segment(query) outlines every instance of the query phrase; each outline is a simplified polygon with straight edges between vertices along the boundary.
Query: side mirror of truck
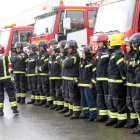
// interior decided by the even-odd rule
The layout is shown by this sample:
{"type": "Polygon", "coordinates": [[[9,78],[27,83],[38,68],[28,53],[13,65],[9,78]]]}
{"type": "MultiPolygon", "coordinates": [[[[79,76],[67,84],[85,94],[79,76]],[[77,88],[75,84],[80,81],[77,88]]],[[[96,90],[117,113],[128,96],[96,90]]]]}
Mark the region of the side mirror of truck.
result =
{"type": "Polygon", "coordinates": [[[46,34],[48,34],[49,30],[48,32],[48,27],[46,28],[45,29],[46,34]]]}
{"type": "Polygon", "coordinates": [[[27,37],[31,37],[31,32],[29,31],[26,32],[27,37]]]}
{"type": "Polygon", "coordinates": [[[67,30],[70,30],[71,28],[71,22],[70,18],[67,18],[63,19],[63,28],[67,30]]]}

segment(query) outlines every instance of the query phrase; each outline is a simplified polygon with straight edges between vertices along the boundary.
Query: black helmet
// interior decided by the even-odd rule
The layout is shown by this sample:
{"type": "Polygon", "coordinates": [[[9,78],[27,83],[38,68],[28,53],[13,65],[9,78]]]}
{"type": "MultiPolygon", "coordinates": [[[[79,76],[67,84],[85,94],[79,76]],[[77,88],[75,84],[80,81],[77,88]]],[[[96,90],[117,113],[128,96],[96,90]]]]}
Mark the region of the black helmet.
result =
{"type": "Polygon", "coordinates": [[[83,46],[81,49],[81,51],[85,52],[86,57],[93,57],[93,52],[91,47],[89,46],[83,46]]]}
{"type": "Polygon", "coordinates": [[[31,44],[27,47],[29,48],[27,49],[32,48],[35,53],[37,50],[37,45],[35,44],[31,44]]]}
{"type": "Polygon", "coordinates": [[[66,40],[63,40],[59,42],[57,48],[59,49],[61,47],[65,48],[65,46],[67,42],[66,40]]]}
{"type": "Polygon", "coordinates": [[[23,46],[21,42],[17,42],[17,44],[16,42],[13,48],[21,48],[22,50],[23,46]]]}
{"type": "Polygon", "coordinates": [[[50,50],[55,50],[56,53],[59,53],[59,48],[58,50],[56,43],[54,46],[53,44],[50,48],[50,50]]]}
{"type": "Polygon", "coordinates": [[[72,40],[71,40],[67,42],[64,49],[72,48],[73,50],[77,50],[78,46],[76,41],[72,40]]]}
{"type": "Polygon", "coordinates": [[[39,47],[42,46],[45,48],[43,49],[47,49],[48,47],[47,42],[43,40],[41,40],[38,45],[39,47]]]}
{"type": "Polygon", "coordinates": [[[49,46],[50,44],[54,45],[59,43],[58,42],[56,39],[52,39],[48,42],[49,46]]]}
{"type": "Polygon", "coordinates": [[[140,33],[136,33],[132,35],[129,39],[130,42],[134,44],[134,48],[135,47],[139,49],[140,49],[140,33]]]}

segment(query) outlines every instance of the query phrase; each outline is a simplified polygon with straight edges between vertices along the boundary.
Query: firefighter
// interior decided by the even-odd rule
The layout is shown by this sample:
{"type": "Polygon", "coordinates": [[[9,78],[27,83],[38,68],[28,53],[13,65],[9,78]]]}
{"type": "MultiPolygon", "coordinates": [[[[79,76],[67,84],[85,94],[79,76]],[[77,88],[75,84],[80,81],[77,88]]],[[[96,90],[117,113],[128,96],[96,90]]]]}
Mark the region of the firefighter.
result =
{"type": "Polygon", "coordinates": [[[23,48],[22,43],[18,42],[17,42],[14,47],[15,50],[16,48],[16,54],[14,55],[13,56],[11,59],[12,64],[11,69],[11,75],[12,77],[14,73],[14,75],[15,85],[17,97],[17,103],[25,103],[26,93],[26,82],[27,80],[25,74],[26,76],[26,64],[28,60],[28,56],[24,51],[23,53],[23,48]]]}
{"type": "Polygon", "coordinates": [[[70,117],[70,119],[75,119],[79,117],[81,112],[80,99],[80,90],[77,84],[77,82],[79,75],[80,58],[79,53],[77,51],[78,45],[77,47],[77,42],[73,40],[71,40],[66,43],[65,49],[68,49],[69,55],[64,61],[63,59],[62,66],[64,68],[66,68],[66,74],[65,78],[66,82],[66,88],[65,90],[68,102],[69,102],[69,111],[63,115],[65,116],[63,117],[70,117]]]}
{"type": "Polygon", "coordinates": [[[135,97],[134,98],[135,110],[138,116],[137,115],[138,119],[138,125],[137,127],[133,129],[132,134],[140,134],[140,46],[139,48],[140,44],[140,33],[135,33],[137,34],[132,35],[129,40],[131,43],[132,41],[132,45],[134,49],[136,46],[137,50],[137,54],[135,58],[136,58],[135,63],[133,63],[133,67],[136,67],[136,74],[135,72],[136,76],[136,81],[137,85],[135,97]]]}
{"type": "Polygon", "coordinates": [[[9,101],[14,114],[18,114],[20,112],[17,109],[17,103],[14,91],[14,87],[11,81],[11,79],[8,68],[8,63],[11,63],[10,57],[6,55],[2,54],[4,53],[4,47],[0,46],[0,69],[1,67],[0,76],[0,116],[3,116],[4,114],[3,110],[4,104],[4,88],[5,88],[7,92],[9,97],[9,101]]]}
{"type": "Polygon", "coordinates": [[[27,70],[28,84],[28,88],[31,94],[31,101],[28,102],[28,104],[33,104],[35,103],[35,99],[38,99],[39,98],[39,94],[37,90],[37,74],[35,72],[36,65],[38,57],[38,55],[36,53],[37,49],[37,45],[35,44],[30,44],[28,47],[29,51],[30,55],[29,53],[29,58],[27,64],[27,70]]]}
{"type": "Polygon", "coordinates": [[[79,118],[81,119],[88,118],[88,121],[94,121],[94,120],[97,116],[97,112],[96,95],[95,91],[96,79],[96,64],[95,59],[91,58],[93,57],[93,55],[91,47],[87,46],[85,46],[81,49],[82,53],[82,57],[83,57],[81,61],[80,71],[79,80],[78,80],[81,93],[81,101],[83,109],[83,113],[79,118]]]}
{"type": "MultiPolygon", "coordinates": [[[[66,89],[65,79],[66,73],[66,69],[64,68],[62,68],[62,95],[64,99],[64,108],[61,110],[59,110],[59,113],[64,113],[68,112],[69,106],[66,96],[65,87],[66,89]]],[[[62,60],[64,60],[67,56],[68,58],[68,49],[64,49],[67,42],[66,40],[61,40],[63,41],[60,41],[57,48],[60,48],[60,52],[62,53],[62,60]]]]}
{"type": "Polygon", "coordinates": [[[109,39],[111,50],[111,55],[109,60],[108,69],[108,75],[109,89],[108,104],[110,112],[110,117],[108,121],[106,122],[106,126],[114,125],[114,128],[117,128],[124,127],[124,126],[127,122],[127,116],[124,99],[123,90],[123,85],[126,81],[125,70],[124,72],[125,59],[124,54],[121,48],[120,48],[122,45],[122,40],[121,36],[117,34],[113,34],[109,39]]]}
{"type": "Polygon", "coordinates": [[[46,50],[48,47],[47,42],[42,40],[42,41],[39,42],[38,46],[40,51],[39,54],[37,62],[36,73],[37,75],[38,73],[37,84],[37,88],[40,95],[41,96],[36,98],[36,102],[35,105],[40,106],[44,105],[44,107],[50,107],[48,106],[52,105],[52,101],[53,101],[51,96],[50,95],[49,80],[49,71],[48,66],[49,54],[47,50],[46,50]],[[47,105],[46,102],[46,98],[47,100],[47,105]]]}
{"type": "Polygon", "coordinates": [[[57,45],[53,45],[50,47],[51,53],[51,57],[49,59],[49,71],[50,87],[50,93],[53,98],[53,106],[50,107],[50,109],[55,109],[57,111],[62,110],[64,105],[64,100],[62,96],[62,84],[61,69],[61,56],[59,54],[59,48],[58,50],[57,45]]]}
{"type": "Polygon", "coordinates": [[[51,47],[53,45],[57,45],[58,43],[59,42],[55,39],[51,39],[48,43],[49,47],[51,47]]]}
{"type": "Polygon", "coordinates": [[[124,41],[124,43],[126,47],[127,52],[129,56],[128,55],[128,60],[126,65],[125,68],[126,73],[127,77],[127,90],[126,103],[128,108],[130,112],[131,123],[127,125],[123,126],[126,128],[133,128],[137,126],[138,125],[138,121],[137,114],[135,110],[135,104],[134,106],[135,101],[134,100],[136,92],[136,75],[135,73],[136,67],[133,67],[134,63],[135,65],[135,61],[137,54],[137,48],[132,45],[132,42],[130,42],[129,38],[126,38],[124,41]]]}
{"type": "Polygon", "coordinates": [[[99,118],[95,119],[95,122],[107,121],[108,117],[108,107],[107,103],[108,97],[108,74],[107,70],[110,56],[109,48],[107,46],[108,36],[105,34],[100,34],[98,37],[97,41],[98,45],[98,50],[96,60],[96,64],[97,68],[96,72],[97,76],[97,100],[99,107],[99,118]]]}

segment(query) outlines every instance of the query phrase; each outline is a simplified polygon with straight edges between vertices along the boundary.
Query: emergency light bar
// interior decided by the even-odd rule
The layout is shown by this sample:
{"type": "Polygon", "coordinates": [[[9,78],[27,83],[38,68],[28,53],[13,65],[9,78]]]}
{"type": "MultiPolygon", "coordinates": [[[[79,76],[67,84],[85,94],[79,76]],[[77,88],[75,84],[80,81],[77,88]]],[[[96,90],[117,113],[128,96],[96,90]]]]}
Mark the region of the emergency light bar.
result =
{"type": "Polygon", "coordinates": [[[105,1],[103,0],[99,1],[98,2],[96,1],[97,2],[94,1],[89,3],[88,5],[92,6],[92,7],[96,6],[99,7],[102,3],[103,2],[105,1]]]}
{"type": "Polygon", "coordinates": [[[13,26],[17,26],[15,25],[17,24],[13,23],[9,25],[1,28],[2,29],[12,28],[13,26]]]}

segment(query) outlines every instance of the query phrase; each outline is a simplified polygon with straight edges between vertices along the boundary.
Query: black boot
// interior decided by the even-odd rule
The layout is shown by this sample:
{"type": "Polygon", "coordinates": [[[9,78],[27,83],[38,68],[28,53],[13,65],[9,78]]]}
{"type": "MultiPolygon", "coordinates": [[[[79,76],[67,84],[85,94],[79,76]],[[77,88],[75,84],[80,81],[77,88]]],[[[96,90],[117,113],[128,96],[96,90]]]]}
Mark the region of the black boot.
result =
{"type": "Polygon", "coordinates": [[[63,115],[65,116],[63,117],[69,117],[73,114],[73,110],[69,109],[69,111],[63,115]]]}
{"type": "Polygon", "coordinates": [[[64,113],[68,112],[68,107],[65,107],[61,110],[59,110],[59,113],[64,113]]]}
{"type": "Polygon", "coordinates": [[[3,116],[4,114],[4,113],[2,109],[0,109],[0,116],[3,116]]]}
{"type": "Polygon", "coordinates": [[[106,121],[108,120],[108,116],[106,115],[101,115],[96,119],[93,121],[97,122],[101,122],[106,121]]]}
{"type": "Polygon", "coordinates": [[[49,104],[45,104],[44,107],[45,108],[50,107],[50,105],[49,104]]]}
{"type": "Polygon", "coordinates": [[[24,104],[25,103],[25,99],[21,99],[20,104],[24,104]]]}
{"type": "Polygon", "coordinates": [[[53,105],[53,101],[47,101],[47,104],[44,105],[44,108],[51,107],[49,106],[53,105]]]}
{"type": "Polygon", "coordinates": [[[58,111],[63,109],[63,107],[59,107],[59,105],[56,109],[55,107],[55,111],[58,111]]]}
{"type": "Polygon", "coordinates": [[[114,125],[114,128],[121,128],[125,126],[127,122],[127,120],[120,120],[122,121],[119,120],[117,124],[114,125]]]}
{"type": "Polygon", "coordinates": [[[94,121],[96,119],[94,118],[89,118],[88,121],[94,121]]]}
{"type": "Polygon", "coordinates": [[[17,109],[13,109],[13,114],[19,114],[19,111],[17,109]]]}
{"type": "Polygon", "coordinates": [[[138,119],[132,119],[130,124],[123,126],[126,128],[135,128],[138,124],[138,119]]]}
{"type": "Polygon", "coordinates": [[[37,106],[42,106],[46,103],[40,102],[35,105],[37,106]]]}
{"type": "Polygon", "coordinates": [[[17,99],[17,103],[20,103],[21,101],[21,99],[17,99]]]}
{"type": "Polygon", "coordinates": [[[50,110],[55,110],[57,107],[57,105],[52,105],[51,107],[50,105],[50,110]]]}
{"type": "Polygon", "coordinates": [[[140,134],[140,123],[137,127],[132,130],[132,134],[140,134]]]}
{"type": "Polygon", "coordinates": [[[27,104],[34,104],[35,102],[35,100],[30,100],[32,101],[27,102],[27,104]]]}
{"type": "Polygon", "coordinates": [[[80,117],[79,115],[79,119],[86,119],[90,117],[85,117],[81,115],[80,117]]]}
{"type": "Polygon", "coordinates": [[[79,115],[74,114],[70,116],[70,119],[78,119],[79,117],[79,115]]]}
{"type": "Polygon", "coordinates": [[[105,124],[105,126],[110,126],[116,124],[118,122],[117,118],[112,119],[111,117],[105,124]]]}

